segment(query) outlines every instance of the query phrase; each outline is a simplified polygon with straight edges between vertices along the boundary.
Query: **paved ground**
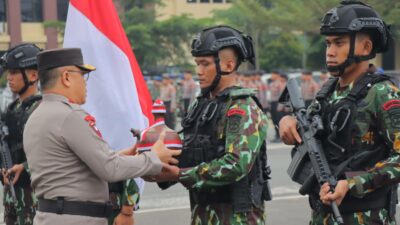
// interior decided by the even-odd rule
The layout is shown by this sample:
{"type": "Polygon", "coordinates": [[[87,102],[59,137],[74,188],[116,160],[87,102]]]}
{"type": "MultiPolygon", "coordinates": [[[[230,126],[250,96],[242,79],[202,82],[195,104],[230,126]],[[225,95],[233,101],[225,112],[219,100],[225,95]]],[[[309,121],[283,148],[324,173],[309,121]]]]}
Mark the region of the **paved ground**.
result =
{"type": "MultiPolygon", "coordinates": [[[[286,174],[286,170],[290,160],[290,147],[280,144],[270,144],[268,151],[269,162],[272,169],[272,176],[271,185],[273,196],[273,200],[266,203],[266,216],[268,225],[291,225],[308,224],[310,213],[307,198],[298,194],[298,190],[299,186],[292,182],[286,174]]],[[[140,210],[135,212],[136,225],[146,224],[147,225],[187,225],[190,221],[190,211],[187,190],[179,184],[172,187],[165,191],[161,191],[156,184],[147,183],[141,198],[140,206],[140,210]]],[[[0,221],[3,216],[3,207],[1,203],[2,197],[2,190],[0,190],[0,221]]],[[[399,214],[397,214],[397,219],[399,222],[399,214]]]]}
{"type": "MultiPolygon", "coordinates": [[[[290,147],[280,144],[270,144],[268,152],[269,162],[272,169],[272,176],[271,185],[273,196],[273,200],[266,203],[266,216],[268,225],[291,225],[308,224],[310,216],[310,211],[307,198],[298,194],[298,190],[299,186],[291,181],[286,173],[286,170],[290,160],[290,147]]],[[[141,201],[141,209],[136,212],[136,224],[156,225],[160,224],[167,225],[187,225],[190,221],[190,211],[187,190],[180,185],[176,185],[165,191],[161,191],[155,184],[147,183],[141,201]]],[[[396,218],[399,219],[398,213],[396,218]]]]}

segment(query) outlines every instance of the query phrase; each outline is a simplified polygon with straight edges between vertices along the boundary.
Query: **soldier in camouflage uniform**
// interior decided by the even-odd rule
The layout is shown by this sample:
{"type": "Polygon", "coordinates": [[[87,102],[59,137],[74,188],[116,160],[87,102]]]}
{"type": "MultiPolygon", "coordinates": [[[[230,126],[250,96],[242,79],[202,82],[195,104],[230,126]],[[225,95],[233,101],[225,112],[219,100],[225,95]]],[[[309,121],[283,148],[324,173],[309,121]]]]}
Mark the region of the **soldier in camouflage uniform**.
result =
{"type": "Polygon", "coordinates": [[[8,171],[3,171],[4,197],[3,195],[4,213],[4,220],[7,225],[25,225],[32,224],[36,208],[36,200],[30,182],[30,176],[22,141],[23,128],[27,120],[30,115],[40,102],[41,97],[38,93],[37,83],[38,79],[37,63],[36,56],[40,49],[36,46],[32,44],[22,44],[10,49],[2,56],[0,60],[2,68],[6,70],[7,80],[12,92],[17,95],[17,99],[9,105],[5,114],[2,118],[9,130],[9,135],[6,140],[9,146],[11,158],[14,166],[8,171]],[[17,200],[15,203],[12,199],[8,180],[6,177],[7,173],[13,173],[14,177],[13,181],[17,200]]]}
{"type": "Polygon", "coordinates": [[[113,183],[109,183],[110,197],[110,201],[112,205],[112,212],[108,219],[108,224],[111,225],[115,224],[132,225],[134,224],[133,212],[136,206],[139,201],[139,188],[134,179],[129,179],[129,180],[113,183]]]}
{"type": "Polygon", "coordinates": [[[255,224],[265,224],[264,201],[270,199],[268,182],[269,176],[269,169],[266,163],[266,148],[265,143],[267,127],[267,119],[255,95],[255,90],[247,89],[237,86],[234,74],[242,61],[248,60],[252,61],[254,56],[251,38],[228,26],[218,26],[203,30],[192,43],[192,54],[195,58],[200,85],[201,93],[190,107],[187,114],[182,123],[184,137],[182,155],[179,159],[180,169],[170,171],[169,176],[158,177],[158,181],[178,181],[189,190],[191,206],[191,224],[195,225],[216,224],[224,225],[255,224]]]}
{"type": "MultiPolygon", "coordinates": [[[[335,201],[339,206],[339,210],[346,225],[371,224],[395,224],[395,212],[397,201],[397,184],[400,180],[400,93],[387,76],[368,72],[369,64],[368,60],[374,58],[375,54],[386,51],[391,37],[389,29],[372,8],[358,1],[343,1],[341,5],[329,11],[323,20],[321,28],[321,34],[326,36],[326,58],[327,68],[333,77],[327,81],[317,95],[315,101],[309,106],[308,111],[320,114],[323,120],[324,131],[319,137],[330,167],[338,181],[334,190],[326,183],[320,187],[316,184],[314,188],[308,191],[312,214],[310,225],[334,225],[338,224],[329,207],[330,201],[335,201]]],[[[292,117],[288,116],[280,120],[280,134],[283,141],[288,144],[300,143],[301,140],[296,130],[297,121],[292,117]]]]}

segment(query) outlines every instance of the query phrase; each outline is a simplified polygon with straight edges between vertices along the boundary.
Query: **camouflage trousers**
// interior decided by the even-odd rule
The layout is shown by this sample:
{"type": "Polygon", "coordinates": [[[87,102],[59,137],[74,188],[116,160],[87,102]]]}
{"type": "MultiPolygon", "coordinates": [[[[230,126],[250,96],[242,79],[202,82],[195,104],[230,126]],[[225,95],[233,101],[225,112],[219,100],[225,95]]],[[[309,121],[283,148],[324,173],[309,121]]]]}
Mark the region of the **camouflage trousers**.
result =
{"type": "Polygon", "coordinates": [[[15,190],[17,201],[16,203],[13,202],[9,186],[5,185],[4,188],[3,202],[4,206],[4,221],[6,225],[33,225],[33,219],[35,215],[37,204],[37,200],[33,192],[31,187],[24,187],[26,188],[19,187],[15,187],[15,190]]]}
{"type": "Polygon", "coordinates": [[[121,209],[120,204],[121,194],[112,192],[110,193],[109,194],[109,198],[110,202],[112,205],[112,211],[108,218],[108,223],[109,225],[113,225],[114,223],[115,218],[119,215],[121,209]]]}
{"type": "Polygon", "coordinates": [[[264,208],[259,208],[253,207],[250,212],[236,213],[233,212],[232,204],[220,203],[215,203],[206,206],[194,205],[192,209],[191,221],[191,225],[265,225],[265,219],[264,208]]]}
{"type": "MultiPolygon", "coordinates": [[[[342,214],[343,219],[345,225],[396,225],[396,221],[391,219],[390,218],[386,209],[376,209],[371,211],[353,213],[347,214],[342,214]]],[[[319,213],[312,210],[312,216],[311,220],[309,224],[312,225],[339,225],[335,220],[334,215],[329,213],[319,213]]]]}

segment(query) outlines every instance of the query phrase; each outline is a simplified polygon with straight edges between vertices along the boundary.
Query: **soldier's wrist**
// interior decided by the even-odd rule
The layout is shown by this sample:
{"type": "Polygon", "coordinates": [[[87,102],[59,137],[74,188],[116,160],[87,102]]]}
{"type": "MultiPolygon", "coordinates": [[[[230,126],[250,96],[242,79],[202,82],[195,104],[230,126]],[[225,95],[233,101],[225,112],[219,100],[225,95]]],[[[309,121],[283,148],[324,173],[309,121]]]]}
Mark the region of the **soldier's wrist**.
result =
{"type": "Polygon", "coordinates": [[[127,205],[123,205],[121,209],[120,214],[121,214],[125,216],[132,216],[133,214],[133,208],[134,206],[127,205]]]}
{"type": "Polygon", "coordinates": [[[361,178],[356,176],[357,177],[355,177],[348,179],[347,180],[349,189],[349,193],[353,196],[359,198],[363,198],[365,195],[364,190],[363,183],[361,178]]]}

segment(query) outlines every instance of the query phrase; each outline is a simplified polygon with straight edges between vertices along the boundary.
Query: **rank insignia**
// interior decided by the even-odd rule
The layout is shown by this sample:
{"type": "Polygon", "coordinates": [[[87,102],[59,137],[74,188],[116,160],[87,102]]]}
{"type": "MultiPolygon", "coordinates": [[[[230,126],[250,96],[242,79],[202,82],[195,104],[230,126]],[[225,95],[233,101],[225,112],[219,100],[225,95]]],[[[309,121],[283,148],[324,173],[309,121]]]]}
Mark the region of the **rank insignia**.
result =
{"type": "Polygon", "coordinates": [[[95,125],[96,120],[95,119],[93,116],[89,115],[88,115],[84,118],[85,120],[86,121],[87,121],[89,125],[95,132],[101,139],[102,137],[102,135],[100,131],[95,125]]]}

